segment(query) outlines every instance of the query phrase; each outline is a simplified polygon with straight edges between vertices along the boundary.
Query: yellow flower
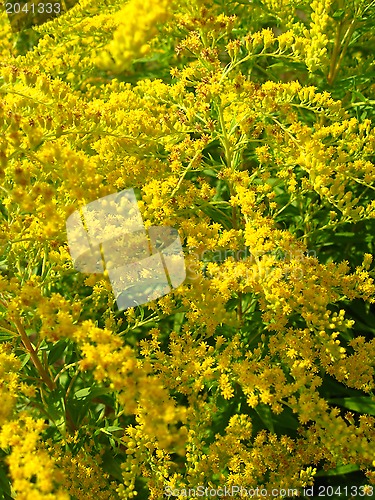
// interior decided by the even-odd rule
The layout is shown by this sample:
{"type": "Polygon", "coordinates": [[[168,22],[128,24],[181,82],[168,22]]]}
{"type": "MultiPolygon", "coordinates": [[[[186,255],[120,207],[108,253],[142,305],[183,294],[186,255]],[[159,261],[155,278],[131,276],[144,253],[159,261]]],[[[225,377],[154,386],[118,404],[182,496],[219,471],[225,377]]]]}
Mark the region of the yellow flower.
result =
{"type": "Polygon", "coordinates": [[[96,61],[99,66],[106,68],[110,68],[118,72],[122,71],[129,68],[134,59],[143,57],[149,52],[150,48],[148,43],[157,33],[157,24],[165,22],[170,16],[170,0],[162,0],[156,3],[151,0],[130,0],[118,13],[115,19],[118,22],[119,26],[115,32],[113,39],[99,56],[96,61]]]}

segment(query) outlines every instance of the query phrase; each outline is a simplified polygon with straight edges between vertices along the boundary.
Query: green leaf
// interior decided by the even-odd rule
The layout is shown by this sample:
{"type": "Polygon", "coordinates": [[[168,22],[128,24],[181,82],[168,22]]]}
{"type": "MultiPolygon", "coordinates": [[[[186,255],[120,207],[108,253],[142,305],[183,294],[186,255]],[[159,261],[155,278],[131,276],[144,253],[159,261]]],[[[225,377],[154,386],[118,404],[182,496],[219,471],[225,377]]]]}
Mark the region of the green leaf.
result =
{"type": "Polygon", "coordinates": [[[53,420],[56,425],[58,426],[62,425],[65,419],[64,400],[64,396],[63,392],[61,388],[57,388],[49,394],[49,396],[46,400],[48,413],[53,420]]]}
{"type": "Polygon", "coordinates": [[[203,174],[204,174],[211,177],[217,178],[217,172],[216,172],[213,170],[209,168],[203,170],[203,174]]]}
{"type": "Polygon", "coordinates": [[[74,395],[74,398],[80,400],[92,399],[92,398],[110,393],[111,392],[109,388],[103,387],[89,387],[78,390],[74,395]]]}
{"type": "Polygon", "coordinates": [[[337,476],[346,474],[357,471],[361,468],[357,465],[350,464],[348,465],[343,465],[331,470],[327,471],[321,471],[317,472],[316,477],[337,476]]]}
{"type": "Polygon", "coordinates": [[[269,406],[264,404],[259,404],[255,409],[256,412],[268,430],[273,433],[275,432],[274,428],[274,424],[271,410],[269,406]]]}
{"type": "Polygon", "coordinates": [[[277,415],[273,415],[273,421],[276,428],[280,427],[288,429],[297,430],[298,426],[299,428],[299,423],[297,419],[293,416],[292,410],[288,408],[286,408],[281,414],[277,415]]]}
{"type": "Polygon", "coordinates": [[[326,400],[331,404],[334,404],[357,412],[371,415],[375,415],[375,402],[369,397],[363,396],[365,397],[358,397],[336,398],[326,400]]]}
{"type": "Polygon", "coordinates": [[[16,335],[15,333],[13,334],[9,332],[0,332],[0,342],[3,341],[8,341],[15,337],[16,335]]]}
{"type": "Polygon", "coordinates": [[[185,316],[185,312],[181,312],[183,313],[177,313],[175,314],[174,325],[173,330],[177,332],[175,333],[179,333],[183,324],[185,316]]]}
{"type": "Polygon", "coordinates": [[[334,379],[328,375],[324,375],[323,382],[321,387],[327,401],[330,396],[334,397],[335,396],[341,395],[353,398],[361,397],[363,395],[359,390],[351,389],[338,382],[334,379]]]}
{"type": "Polygon", "coordinates": [[[113,457],[111,452],[110,451],[106,451],[103,456],[102,459],[102,467],[104,471],[108,473],[113,477],[118,480],[122,482],[123,480],[121,467],[117,460],[113,457]]]}
{"type": "Polygon", "coordinates": [[[354,238],[356,236],[354,232],[336,232],[335,234],[335,238],[341,237],[350,238],[354,238]]]}
{"type": "Polygon", "coordinates": [[[65,350],[67,345],[67,341],[66,339],[62,339],[52,346],[48,355],[48,365],[52,365],[61,358],[65,350]]]}
{"type": "MultiPolygon", "coordinates": [[[[30,354],[28,353],[24,355],[22,362],[21,369],[27,364],[30,359],[30,354]]],[[[21,358],[22,360],[22,357],[21,358]]]]}
{"type": "Polygon", "coordinates": [[[112,434],[114,432],[121,430],[123,431],[124,429],[122,427],[114,426],[107,426],[109,427],[101,428],[100,431],[105,433],[108,434],[112,434]]]}
{"type": "Polygon", "coordinates": [[[11,496],[10,482],[8,477],[3,467],[1,465],[0,467],[0,491],[10,496],[11,496]]]}
{"type": "Polygon", "coordinates": [[[337,11],[333,13],[332,17],[337,20],[341,20],[344,16],[345,14],[345,10],[343,9],[338,9],[337,11]]]}

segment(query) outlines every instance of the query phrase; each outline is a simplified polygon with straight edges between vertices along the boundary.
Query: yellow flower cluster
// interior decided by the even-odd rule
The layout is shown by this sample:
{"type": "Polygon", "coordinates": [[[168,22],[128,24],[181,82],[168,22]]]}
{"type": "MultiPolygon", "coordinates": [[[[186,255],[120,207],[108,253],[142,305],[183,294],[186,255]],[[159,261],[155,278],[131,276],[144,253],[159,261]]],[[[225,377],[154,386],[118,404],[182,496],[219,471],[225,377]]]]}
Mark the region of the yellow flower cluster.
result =
{"type": "Polygon", "coordinates": [[[313,0],[310,5],[312,10],[310,28],[310,30],[306,31],[306,37],[311,40],[306,49],[306,62],[307,66],[310,71],[315,71],[318,69],[326,69],[329,59],[327,52],[327,46],[330,40],[329,37],[329,32],[327,29],[331,21],[329,15],[330,9],[333,2],[329,0],[313,0]]]}
{"type": "Polygon", "coordinates": [[[117,72],[120,72],[128,68],[135,59],[141,58],[149,52],[150,48],[148,43],[157,33],[157,24],[165,22],[169,17],[170,0],[161,0],[156,3],[151,0],[130,0],[118,13],[115,19],[119,25],[114,34],[113,40],[106,46],[104,50],[98,57],[96,61],[99,67],[107,68],[117,72]]]}
{"type": "Polygon", "coordinates": [[[0,374],[2,402],[0,412],[0,427],[8,420],[12,413],[16,402],[16,394],[19,389],[19,378],[18,371],[20,367],[20,362],[11,349],[11,345],[4,344],[0,346],[0,374]]]}
{"type": "Polygon", "coordinates": [[[12,480],[13,489],[18,498],[25,500],[33,498],[40,500],[69,500],[70,496],[64,489],[58,486],[62,479],[62,475],[53,460],[48,453],[40,443],[40,435],[45,427],[43,419],[35,420],[27,414],[19,413],[18,420],[4,424],[0,432],[0,447],[4,449],[10,449],[11,452],[7,460],[12,480]]]}

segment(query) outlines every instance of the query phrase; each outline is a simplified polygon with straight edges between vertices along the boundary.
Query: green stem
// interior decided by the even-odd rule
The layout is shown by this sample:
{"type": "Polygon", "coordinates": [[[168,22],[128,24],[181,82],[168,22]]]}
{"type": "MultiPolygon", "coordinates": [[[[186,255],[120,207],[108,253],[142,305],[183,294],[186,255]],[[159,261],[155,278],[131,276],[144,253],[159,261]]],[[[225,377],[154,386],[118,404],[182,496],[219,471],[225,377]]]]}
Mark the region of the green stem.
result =
{"type": "Polygon", "coordinates": [[[7,333],[11,334],[15,336],[17,335],[17,333],[5,327],[0,323],[0,330],[1,330],[7,333]]]}
{"type": "Polygon", "coordinates": [[[34,365],[39,373],[42,379],[52,392],[56,387],[55,383],[54,383],[49,374],[42,364],[21,322],[17,317],[13,321],[15,325],[23,343],[25,347],[29,353],[34,365]]]}
{"type": "Polygon", "coordinates": [[[352,36],[357,26],[356,23],[356,19],[354,18],[347,29],[344,36],[341,41],[341,31],[342,25],[339,26],[335,42],[334,52],[333,52],[331,60],[331,64],[329,74],[327,78],[328,84],[332,85],[337,75],[349,44],[352,36]]]}
{"type": "Polygon", "coordinates": [[[225,125],[223,113],[220,103],[218,106],[218,111],[219,121],[222,133],[222,139],[223,139],[222,143],[224,147],[226,162],[227,166],[232,169],[232,155],[230,145],[230,143],[225,125]]]}
{"type": "Polygon", "coordinates": [[[373,105],[375,104],[375,100],[370,100],[363,102],[358,102],[352,103],[348,106],[351,107],[361,106],[368,105],[373,105]]]}

